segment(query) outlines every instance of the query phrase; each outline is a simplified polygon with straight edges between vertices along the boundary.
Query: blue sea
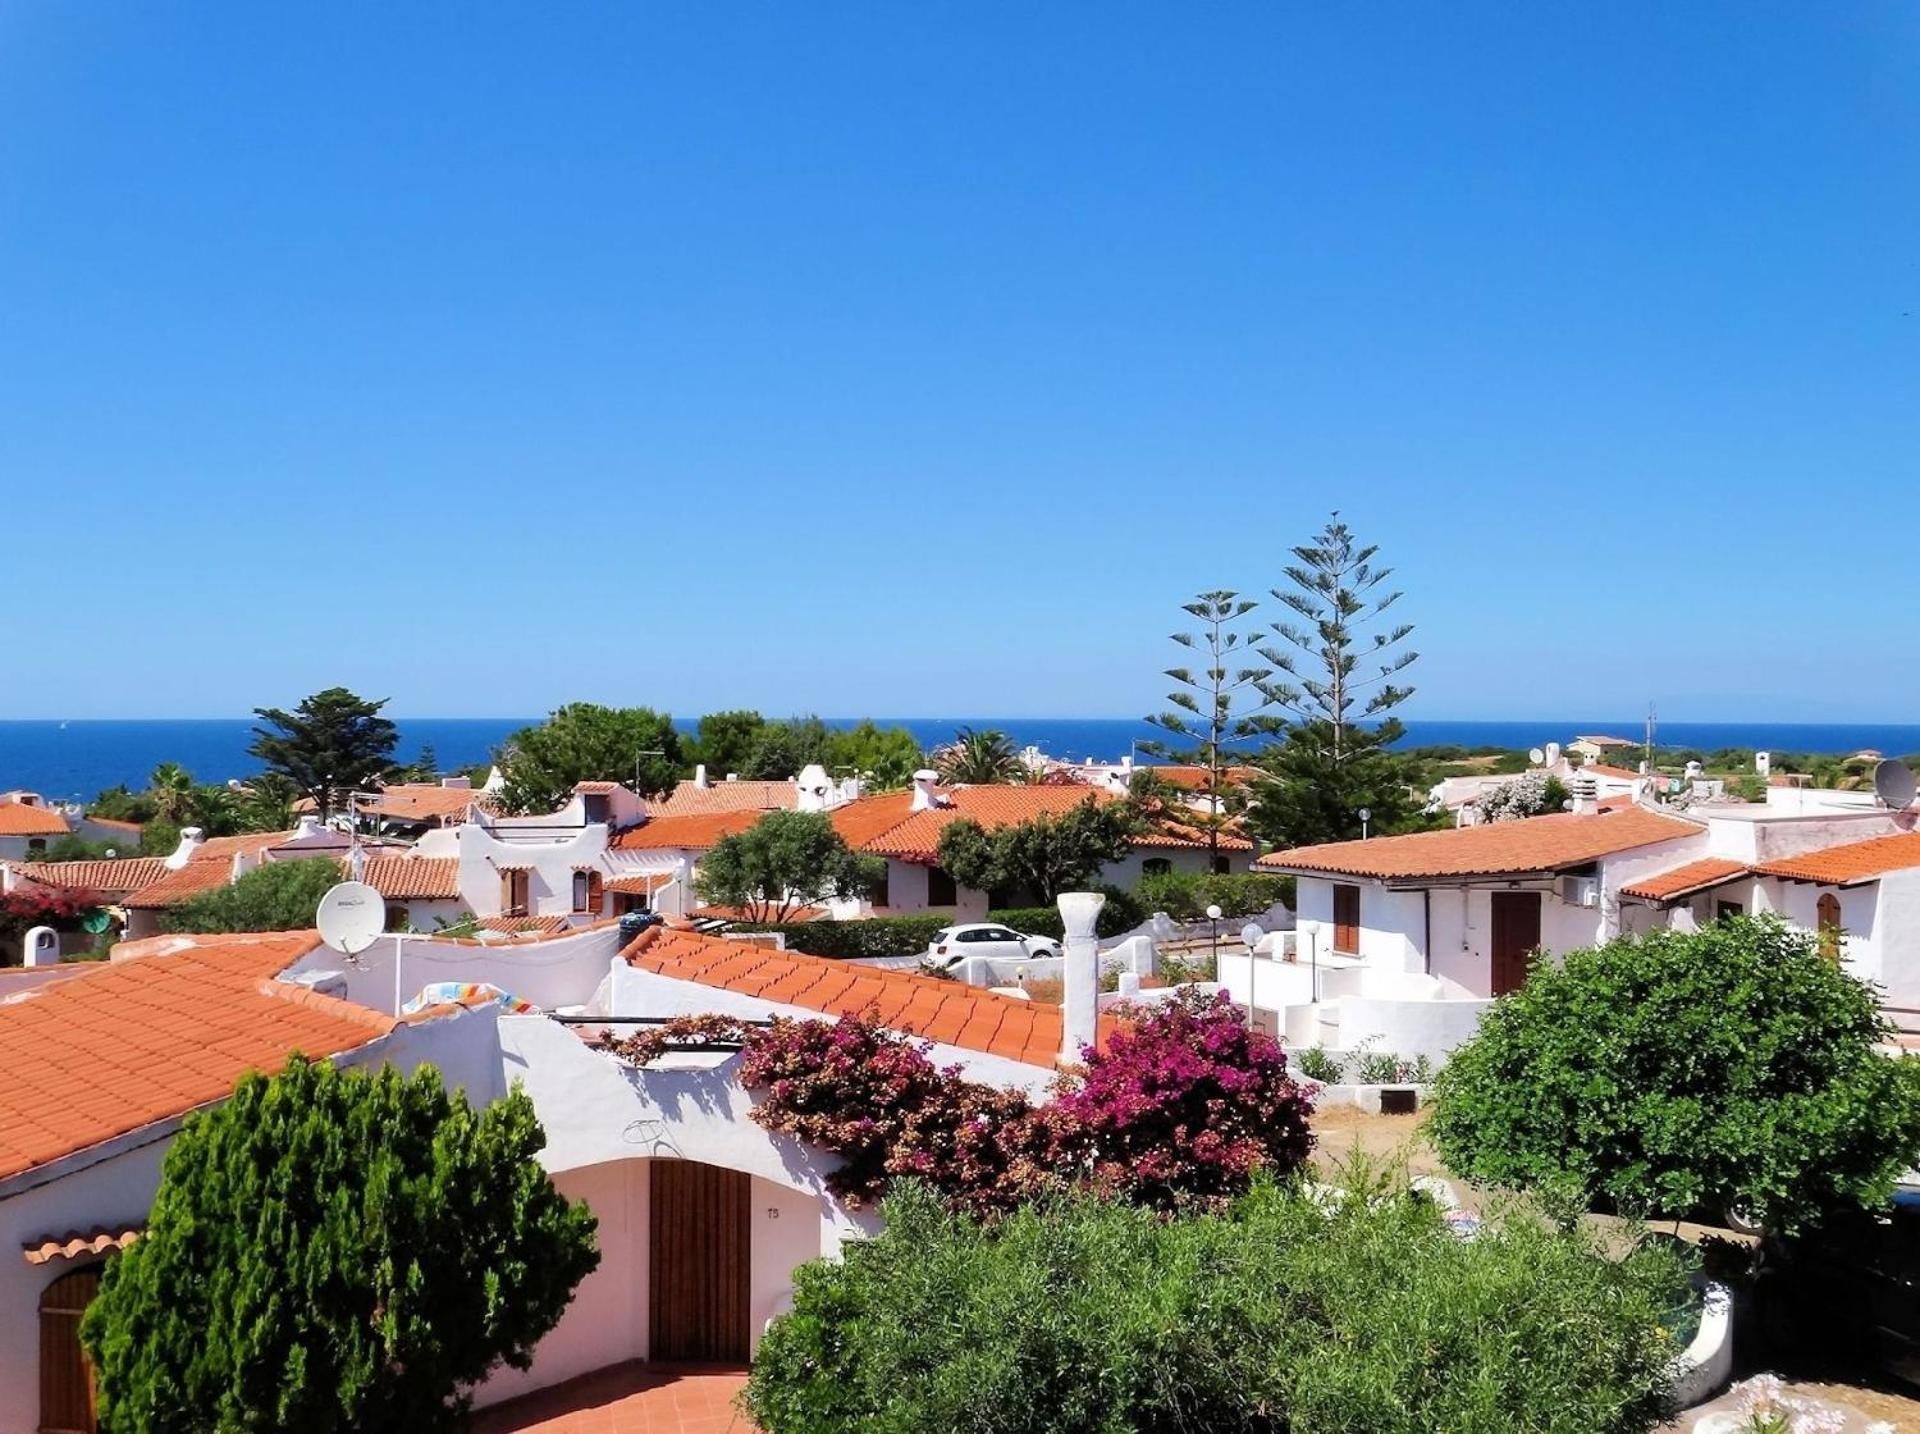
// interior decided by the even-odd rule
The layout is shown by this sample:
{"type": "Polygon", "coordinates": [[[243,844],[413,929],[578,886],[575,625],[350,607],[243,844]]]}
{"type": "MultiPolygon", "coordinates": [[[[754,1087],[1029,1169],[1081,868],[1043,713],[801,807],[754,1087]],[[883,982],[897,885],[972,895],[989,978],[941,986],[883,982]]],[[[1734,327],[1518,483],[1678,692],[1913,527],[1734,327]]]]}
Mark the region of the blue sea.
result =
{"type": "MultiPolygon", "coordinates": [[[[83,799],[121,782],[138,789],[161,761],[178,761],[205,782],[247,777],[259,767],[247,754],[253,724],[249,719],[153,720],[0,721],[0,790],[26,787],[52,798],[83,799]]],[[[1702,748],[1747,747],[1810,753],[1847,753],[1870,747],[1892,755],[1920,752],[1920,724],[1661,723],[1657,734],[1661,746],[1702,748]]],[[[1145,723],[1130,719],[986,718],[878,718],[879,723],[908,727],[925,747],[949,741],[959,726],[1005,730],[1017,748],[1031,744],[1057,758],[1114,760],[1161,734],[1145,723]]],[[[1449,744],[1525,748],[1587,732],[1639,738],[1643,725],[1634,719],[1587,721],[1532,721],[1408,720],[1405,746],[1449,744]]],[[[400,718],[399,761],[413,761],[423,745],[431,745],[442,768],[452,769],[487,761],[506,736],[536,719],[517,718],[400,718]]],[[[826,719],[833,725],[851,725],[853,719],[826,719]]]]}

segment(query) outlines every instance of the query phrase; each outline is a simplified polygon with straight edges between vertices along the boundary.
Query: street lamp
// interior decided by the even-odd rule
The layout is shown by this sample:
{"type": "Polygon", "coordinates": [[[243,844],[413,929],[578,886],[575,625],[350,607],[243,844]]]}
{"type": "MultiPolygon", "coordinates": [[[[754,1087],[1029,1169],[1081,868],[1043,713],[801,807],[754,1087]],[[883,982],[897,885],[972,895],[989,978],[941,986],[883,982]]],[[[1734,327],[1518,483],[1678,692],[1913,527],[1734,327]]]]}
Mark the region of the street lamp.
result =
{"type": "Polygon", "coordinates": [[[1212,956],[1215,980],[1219,980],[1218,953],[1218,923],[1223,914],[1221,907],[1217,903],[1207,906],[1205,913],[1210,923],[1212,956]]]}
{"type": "Polygon", "coordinates": [[[1363,807],[1358,810],[1357,814],[1362,824],[1362,840],[1366,839],[1368,835],[1368,825],[1371,815],[1370,808],[1363,807]]]}

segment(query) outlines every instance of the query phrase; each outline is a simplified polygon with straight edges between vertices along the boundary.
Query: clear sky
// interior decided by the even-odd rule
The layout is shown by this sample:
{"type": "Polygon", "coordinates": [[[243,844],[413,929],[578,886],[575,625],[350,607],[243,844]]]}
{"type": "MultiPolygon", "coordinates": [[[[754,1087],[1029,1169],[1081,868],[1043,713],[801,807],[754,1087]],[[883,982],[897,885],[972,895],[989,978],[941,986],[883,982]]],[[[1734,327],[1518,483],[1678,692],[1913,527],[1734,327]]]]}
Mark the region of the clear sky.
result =
{"type": "Polygon", "coordinates": [[[341,681],[419,716],[532,712],[571,698],[830,713],[1130,716],[1159,707],[1178,601],[1214,585],[1265,595],[1296,543],[1337,508],[1396,565],[1422,651],[1416,717],[1633,715],[1652,697],[1669,720],[1916,719],[1920,401],[1920,13],[1908,4],[1306,5],[132,5],[0,0],[0,716],[231,715],[341,681]]]}

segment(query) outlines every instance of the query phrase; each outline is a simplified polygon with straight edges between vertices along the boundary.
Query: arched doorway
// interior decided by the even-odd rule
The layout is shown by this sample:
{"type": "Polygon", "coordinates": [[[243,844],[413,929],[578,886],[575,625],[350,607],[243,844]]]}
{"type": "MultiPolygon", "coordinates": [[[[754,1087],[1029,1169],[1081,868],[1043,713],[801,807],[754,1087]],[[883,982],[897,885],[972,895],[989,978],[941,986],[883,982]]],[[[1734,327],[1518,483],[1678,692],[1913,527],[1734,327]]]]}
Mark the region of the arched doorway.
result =
{"type": "Polygon", "coordinates": [[[40,1299],[40,1399],[39,1434],[95,1434],[97,1427],[91,1366],[80,1345],[79,1328],[82,1316],[98,1291],[102,1267],[94,1264],[62,1275],[46,1287],[40,1299]]]}
{"type": "Polygon", "coordinates": [[[1838,965],[1841,958],[1844,932],[1842,921],[1840,901],[1834,893],[1829,892],[1821,895],[1816,903],[1817,921],[1817,937],[1819,954],[1828,961],[1838,965]]]}

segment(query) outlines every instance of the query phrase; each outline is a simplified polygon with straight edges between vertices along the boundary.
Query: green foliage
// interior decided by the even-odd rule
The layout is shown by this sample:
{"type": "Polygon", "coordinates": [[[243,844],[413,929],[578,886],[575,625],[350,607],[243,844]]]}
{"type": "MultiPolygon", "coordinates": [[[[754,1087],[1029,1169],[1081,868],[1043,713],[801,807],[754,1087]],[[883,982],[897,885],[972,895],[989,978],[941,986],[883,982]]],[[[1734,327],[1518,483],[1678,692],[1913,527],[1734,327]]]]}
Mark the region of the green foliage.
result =
{"type": "Polygon", "coordinates": [[[297,819],[296,807],[303,794],[292,780],[278,772],[265,772],[251,779],[239,796],[236,813],[240,830],[251,832],[276,832],[293,828],[297,819]]]}
{"type": "Polygon", "coordinates": [[[1238,920],[1263,914],[1278,902],[1292,907],[1295,897],[1295,881],[1291,877],[1265,874],[1170,873],[1146,875],[1136,884],[1134,895],[1146,912],[1163,912],[1178,922],[1189,923],[1205,919],[1206,907],[1217,904],[1222,910],[1222,920],[1238,920]]]}
{"type": "Polygon", "coordinates": [[[506,784],[502,799],[507,810],[519,814],[552,812],[569,800],[577,782],[599,779],[639,785],[642,796],[671,791],[683,769],[680,738],[669,716],[649,708],[612,708],[590,703],[572,703],[553,711],[545,723],[525,728],[509,737],[499,755],[506,784]]]}
{"type": "Polygon", "coordinates": [[[168,1152],[145,1236],[111,1263],[81,1331],[97,1374],[104,1424],[122,1433],[252,1429],[314,1434],[367,1429],[451,1430],[463,1427],[468,1388],[501,1362],[527,1368],[532,1347],[559,1319],[579,1282],[598,1265],[593,1214],[558,1194],[535,1158],[545,1142],[530,1100],[518,1091],[476,1112],[428,1066],[405,1078],[389,1066],[370,1076],[294,1057],[280,1077],[246,1076],[227,1102],[190,1118],[168,1152]]]}
{"type": "Polygon", "coordinates": [[[398,735],[393,723],[379,714],[387,703],[363,699],[344,687],[334,687],[304,698],[292,713],[276,708],[254,709],[266,726],[256,727],[249,751],[270,770],[286,777],[328,817],[343,805],[346,793],[375,785],[388,774],[398,735]]]}
{"type": "Polygon", "coordinates": [[[936,933],[954,923],[949,916],[930,915],[781,923],[742,923],[732,930],[778,932],[784,936],[786,949],[800,953],[837,959],[901,956],[925,952],[936,933]]]}
{"type": "Polygon", "coordinates": [[[138,855],[167,857],[171,855],[180,847],[181,829],[176,823],[162,818],[156,818],[149,821],[143,826],[138,845],[138,855]]]}
{"type": "Polygon", "coordinates": [[[996,730],[978,730],[964,726],[956,734],[954,742],[933,752],[933,763],[942,781],[949,784],[990,785],[1017,782],[1024,779],[1026,772],[1006,733],[996,730]]]}
{"type": "Polygon", "coordinates": [[[51,839],[43,851],[32,859],[39,862],[54,863],[85,861],[106,859],[109,850],[124,855],[132,855],[127,840],[115,840],[89,841],[69,834],[51,839]]]}
{"type": "Polygon", "coordinates": [[[942,832],[938,848],[939,863],[959,884],[976,890],[1031,895],[1050,902],[1064,891],[1081,890],[1108,864],[1126,853],[1141,824],[1139,814],[1129,803],[1100,803],[1090,798],[1062,813],[988,831],[968,818],[950,823],[942,832]]]}
{"type": "Polygon", "coordinates": [[[1335,1084],[1341,1081],[1345,1067],[1343,1059],[1320,1046],[1295,1047],[1291,1054],[1299,1071],[1309,1079],[1325,1084],[1335,1084]]]}
{"type": "Polygon", "coordinates": [[[134,793],[121,784],[101,791],[87,807],[88,815],[110,820],[144,823],[153,819],[158,813],[150,793],[134,793]]]}
{"type": "Polygon", "coordinates": [[[1341,738],[1329,723],[1311,722],[1289,728],[1285,741],[1264,751],[1258,763],[1265,775],[1256,782],[1247,824],[1263,842],[1277,849],[1362,837],[1361,808],[1370,810],[1369,833],[1385,834],[1417,824],[1421,802],[1411,793],[1407,760],[1387,750],[1405,731],[1399,722],[1390,718],[1375,727],[1351,726],[1341,738]]]}
{"type": "Polygon", "coordinates": [[[1654,1217],[1714,1216],[1736,1203],[1789,1230],[1838,1207],[1884,1202],[1897,1176],[1920,1155],[1920,1060],[1885,1056],[1874,1048],[1889,1033],[1872,989],[1818,957],[1815,937],[1768,918],[1742,917],[1693,932],[1662,931],[1568,954],[1563,964],[1539,963],[1520,990],[1494,1004],[1475,1038],[1454,1052],[1441,1076],[1430,1132],[1449,1168],[1480,1182],[1547,1189],[1654,1217]]]}
{"type": "MultiPolygon", "coordinates": [[[[1101,884],[1090,888],[1104,894],[1107,898],[1096,920],[1096,935],[1102,938],[1119,936],[1141,925],[1151,912],[1131,894],[1113,886],[1101,884]]],[[[1064,923],[1057,906],[1001,909],[988,911],[986,920],[1014,928],[1023,934],[1064,940],[1064,923]]]]}
{"type": "Polygon", "coordinates": [[[695,889],[704,902],[742,908],[753,921],[780,922],[799,909],[839,899],[869,896],[886,877],[885,859],[852,852],[825,812],[771,811],[748,829],[722,838],[707,853],[696,873],[695,889]]]}
{"type": "Polygon", "coordinates": [[[903,727],[881,728],[870,720],[863,720],[854,727],[833,732],[828,745],[828,769],[831,775],[858,775],[871,790],[891,790],[907,787],[914,772],[925,765],[926,758],[913,734],[903,727]]]}
{"type": "Polygon", "coordinates": [[[339,864],[331,858],[302,858],[265,863],[228,884],[199,894],[161,913],[159,925],[164,932],[210,933],[297,930],[313,927],[320,898],[343,878],[339,864]]]}
{"type": "Polygon", "coordinates": [[[755,741],[767,723],[760,713],[750,710],[731,710],[704,715],[699,721],[696,736],[686,744],[685,760],[688,765],[703,764],[708,768],[710,779],[719,780],[730,774],[745,775],[755,741]]]}
{"type": "Polygon", "coordinates": [[[884,1233],[797,1272],[793,1310],[770,1327],[754,1362],[746,1411],[767,1434],[987,1429],[1002,1434],[1180,1434],[1426,1434],[1432,1430],[1641,1434],[1663,1417],[1672,1341],[1660,1323],[1685,1286],[1679,1255],[1651,1244],[1620,1260],[1607,1259],[1585,1230],[1560,1230],[1521,1211],[1490,1219],[1476,1241],[1455,1239],[1427,1202],[1357,1167],[1345,1174],[1346,1198],[1322,1204],[1293,1188],[1260,1183],[1225,1216],[1171,1218],[1097,1198],[1063,1198],[987,1225],[946,1211],[928,1191],[904,1189],[884,1202],[884,1233]]]}

